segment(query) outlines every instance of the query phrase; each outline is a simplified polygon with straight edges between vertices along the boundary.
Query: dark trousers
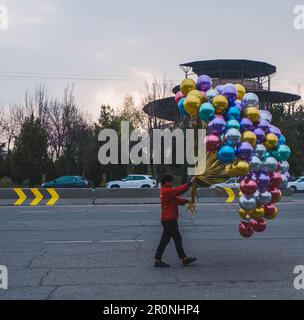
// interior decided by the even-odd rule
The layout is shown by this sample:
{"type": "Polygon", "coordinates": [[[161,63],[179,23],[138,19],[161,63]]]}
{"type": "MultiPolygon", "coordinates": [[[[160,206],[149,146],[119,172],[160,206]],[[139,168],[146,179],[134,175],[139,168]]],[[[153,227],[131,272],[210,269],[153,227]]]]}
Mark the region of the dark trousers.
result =
{"type": "Polygon", "coordinates": [[[178,225],[178,221],[164,221],[163,223],[162,221],[163,228],[163,232],[160,243],[157,249],[157,251],[155,257],[156,260],[161,260],[163,254],[166,247],[169,244],[171,237],[174,241],[175,245],[179,258],[182,259],[186,258],[186,254],[185,253],[182,244],[182,237],[179,231],[178,225]]]}

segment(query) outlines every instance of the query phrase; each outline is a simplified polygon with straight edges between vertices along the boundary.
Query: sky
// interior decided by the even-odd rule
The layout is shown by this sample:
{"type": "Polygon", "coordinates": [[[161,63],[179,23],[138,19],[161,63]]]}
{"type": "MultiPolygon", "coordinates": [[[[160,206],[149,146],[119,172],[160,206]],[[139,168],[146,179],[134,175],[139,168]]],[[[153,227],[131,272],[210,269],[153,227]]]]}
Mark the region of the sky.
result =
{"type": "Polygon", "coordinates": [[[73,84],[77,103],[82,109],[96,117],[101,103],[109,103],[118,109],[121,105],[124,97],[128,94],[133,95],[139,104],[144,90],[144,82],[163,75],[177,83],[183,79],[183,74],[178,65],[186,62],[209,59],[250,59],[263,61],[276,65],[278,73],[273,81],[273,89],[304,94],[304,30],[296,30],[293,23],[295,18],[294,7],[302,2],[304,6],[304,0],[266,0],[235,0],[231,1],[223,0],[212,1],[198,0],[155,0],[151,1],[141,0],[84,0],[0,0],[0,5],[5,5],[8,9],[8,30],[0,30],[0,105],[22,101],[26,91],[33,91],[40,83],[47,87],[49,95],[62,97],[65,86],[73,84]]]}

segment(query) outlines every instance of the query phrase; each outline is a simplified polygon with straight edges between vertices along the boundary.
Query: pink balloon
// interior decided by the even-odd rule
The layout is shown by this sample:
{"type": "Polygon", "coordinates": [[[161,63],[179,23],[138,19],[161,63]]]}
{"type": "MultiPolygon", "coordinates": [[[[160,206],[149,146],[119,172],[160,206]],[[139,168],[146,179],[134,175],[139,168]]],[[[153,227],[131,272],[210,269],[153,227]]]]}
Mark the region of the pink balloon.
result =
{"type": "Polygon", "coordinates": [[[257,182],[253,180],[248,179],[244,179],[241,183],[240,185],[240,189],[243,194],[250,196],[254,194],[257,191],[258,187],[257,182]]]}
{"type": "Polygon", "coordinates": [[[178,104],[181,99],[185,97],[184,96],[182,92],[181,91],[177,92],[177,93],[175,97],[175,100],[177,104],[178,104]]]}
{"type": "Polygon", "coordinates": [[[251,220],[251,222],[250,222],[252,227],[254,231],[260,233],[265,231],[267,227],[267,224],[265,220],[264,219],[261,219],[257,220],[251,220]]]}
{"type": "Polygon", "coordinates": [[[207,151],[211,152],[215,151],[219,148],[221,141],[220,143],[220,138],[216,135],[215,134],[211,134],[205,138],[206,147],[207,151]]]}
{"type": "Polygon", "coordinates": [[[271,174],[270,179],[270,184],[272,187],[276,187],[279,188],[282,182],[282,176],[279,172],[275,172],[271,174]]]}

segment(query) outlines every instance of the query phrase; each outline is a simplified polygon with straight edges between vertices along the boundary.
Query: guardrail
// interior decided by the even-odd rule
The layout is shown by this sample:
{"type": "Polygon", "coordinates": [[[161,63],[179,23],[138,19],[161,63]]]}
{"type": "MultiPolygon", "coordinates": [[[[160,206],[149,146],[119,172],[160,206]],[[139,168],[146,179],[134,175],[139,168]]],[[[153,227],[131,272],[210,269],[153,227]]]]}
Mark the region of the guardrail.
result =
{"type": "MultiPolygon", "coordinates": [[[[62,205],[91,205],[114,204],[160,204],[160,189],[104,189],[100,188],[96,189],[61,189],[15,188],[13,189],[0,189],[0,206],[34,206],[43,205],[47,206],[62,205]]],[[[239,189],[221,188],[212,189],[202,188],[198,190],[198,202],[223,202],[230,203],[238,201],[239,189]]],[[[289,189],[284,191],[284,196],[292,197],[292,190],[289,189]]],[[[184,196],[190,198],[190,191],[184,196]]]]}

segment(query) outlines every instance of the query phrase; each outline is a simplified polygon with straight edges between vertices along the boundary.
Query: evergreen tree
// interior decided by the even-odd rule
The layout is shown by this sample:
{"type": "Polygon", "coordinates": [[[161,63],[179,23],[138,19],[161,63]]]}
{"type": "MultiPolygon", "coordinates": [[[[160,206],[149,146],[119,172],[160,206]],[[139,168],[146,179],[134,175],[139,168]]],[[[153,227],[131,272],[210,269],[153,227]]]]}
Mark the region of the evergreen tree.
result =
{"type": "Polygon", "coordinates": [[[26,118],[21,128],[20,134],[17,137],[11,159],[11,173],[13,181],[20,183],[26,180],[28,180],[30,186],[40,184],[48,162],[48,154],[47,152],[48,148],[46,131],[43,127],[39,119],[35,119],[34,115],[29,116],[31,117],[26,118]]]}

